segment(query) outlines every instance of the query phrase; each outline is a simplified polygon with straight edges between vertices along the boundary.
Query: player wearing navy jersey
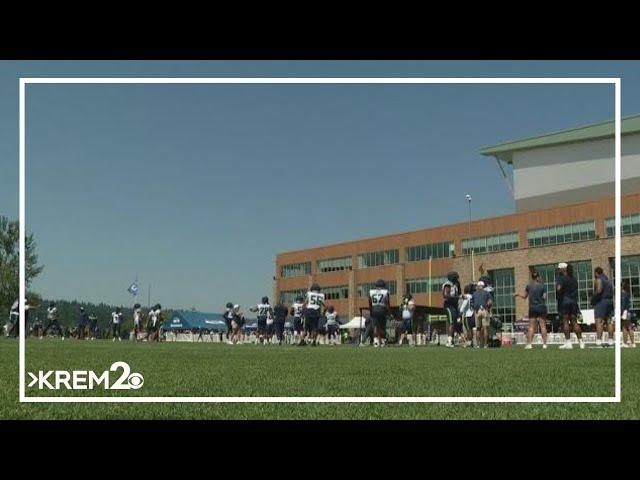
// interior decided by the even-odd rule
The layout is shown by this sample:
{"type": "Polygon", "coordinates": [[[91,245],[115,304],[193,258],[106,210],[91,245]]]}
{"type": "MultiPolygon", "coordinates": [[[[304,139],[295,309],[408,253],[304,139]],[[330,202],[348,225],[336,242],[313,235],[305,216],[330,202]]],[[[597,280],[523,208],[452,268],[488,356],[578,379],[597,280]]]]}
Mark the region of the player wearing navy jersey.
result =
{"type": "Polygon", "coordinates": [[[273,314],[273,310],[269,303],[268,297],[264,296],[266,297],[262,297],[261,303],[260,303],[254,307],[250,308],[250,311],[257,312],[257,342],[262,344],[266,344],[267,340],[267,322],[269,318],[272,318],[273,314]]]}
{"type": "Polygon", "coordinates": [[[77,340],[81,340],[85,339],[86,331],[89,325],[89,317],[84,308],[85,307],[80,307],[80,309],[77,326],[77,340]]]}
{"type": "Polygon", "coordinates": [[[385,344],[386,325],[387,317],[390,307],[389,290],[387,290],[385,280],[379,279],[374,283],[374,288],[369,291],[369,308],[374,330],[374,347],[383,347],[385,344]]]}
{"type": "Polygon", "coordinates": [[[280,302],[274,308],[274,329],[278,345],[282,345],[284,341],[284,331],[286,320],[288,313],[287,307],[280,302]]]}
{"type": "Polygon", "coordinates": [[[292,306],[289,314],[293,317],[293,342],[297,343],[302,340],[303,336],[303,320],[304,298],[301,296],[297,296],[292,306]]]}
{"type": "MultiPolygon", "coordinates": [[[[316,341],[318,330],[318,326],[321,314],[321,310],[324,306],[325,295],[320,292],[320,287],[317,283],[313,283],[306,294],[306,298],[304,306],[304,323],[305,333],[307,337],[306,340],[311,342],[312,347],[317,345],[316,341]]],[[[304,338],[299,345],[306,345],[304,338]]]]}

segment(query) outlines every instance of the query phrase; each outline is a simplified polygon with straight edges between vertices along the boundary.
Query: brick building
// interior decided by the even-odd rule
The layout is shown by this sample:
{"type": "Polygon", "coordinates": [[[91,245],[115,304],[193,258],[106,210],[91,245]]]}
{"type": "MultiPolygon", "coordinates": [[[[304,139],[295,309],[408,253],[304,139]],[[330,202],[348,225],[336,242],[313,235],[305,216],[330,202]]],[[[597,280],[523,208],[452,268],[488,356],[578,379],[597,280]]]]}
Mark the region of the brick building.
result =
{"type": "MultiPolygon", "coordinates": [[[[390,287],[392,305],[397,305],[405,291],[410,291],[419,305],[442,306],[440,290],[448,271],[458,270],[463,285],[485,273],[492,278],[495,289],[495,311],[506,322],[526,317],[526,301],[512,297],[516,291],[522,292],[529,279],[530,268],[536,268],[548,285],[550,314],[556,313],[554,285],[556,263],[563,261],[572,263],[578,280],[581,308],[589,308],[589,296],[593,288],[593,268],[600,266],[613,277],[614,237],[614,157],[613,122],[607,122],[483,148],[480,153],[496,160],[514,196],[515,213],[502,216],[341,243],[277,254],[273,297],[289,304],[315,280],[319,283],[329,303],[345,318],[359,314],[359,307],[366,307],[368,287],[379,278],[385,279],[390,287]]],[[[622,278],[631,282],[633,308],[640,308],[640,215],[640,115],[623,119],[622,126],[622,278]]]]}

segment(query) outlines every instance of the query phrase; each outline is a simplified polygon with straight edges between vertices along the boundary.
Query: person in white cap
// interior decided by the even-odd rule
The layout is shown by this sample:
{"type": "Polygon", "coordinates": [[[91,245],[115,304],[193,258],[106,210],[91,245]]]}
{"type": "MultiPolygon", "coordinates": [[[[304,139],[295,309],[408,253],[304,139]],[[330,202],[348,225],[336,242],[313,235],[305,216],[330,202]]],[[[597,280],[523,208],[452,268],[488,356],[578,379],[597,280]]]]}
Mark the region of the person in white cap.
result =
{"type": "Polygon", "coordinates": [[[558,313],[563,320],[563,327],[565,338],[565,342],[559,349],[572,349],[571,336],[571,330],[576,334],[581,349],[585,349],[585,344],[582,338],[580,325],[577,323],[578,307],[578,283],[573,274],[573,267],[569,264],[562,262],[558,264],[559,276],[556,287],[556,291],[558,302],[558,313]]]}
{"type": "Polygon", "coordinates": [[[490,293],[485,290],[485,284],[482,280],[477,282],[477,287],[472,296],[471,304],[475,314],[475,320],[477,329],[482,328],[483,348],[488,348],[489,340],[490,315],[489,314],[492,303],[492,298],[490,293]]]}

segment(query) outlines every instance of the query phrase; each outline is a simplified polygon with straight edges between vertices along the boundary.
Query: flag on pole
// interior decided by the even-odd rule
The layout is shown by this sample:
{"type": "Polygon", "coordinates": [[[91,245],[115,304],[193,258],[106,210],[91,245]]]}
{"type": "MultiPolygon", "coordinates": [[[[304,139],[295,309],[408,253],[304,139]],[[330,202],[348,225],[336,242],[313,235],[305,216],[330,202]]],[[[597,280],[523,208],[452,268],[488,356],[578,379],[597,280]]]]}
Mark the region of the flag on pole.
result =
{"type": "Polygon", "coordinates": [[[134,297],[137,295],[139,288],[136,282],[133,282],[128,288],[128,292],[134,296],[134,297]]]}

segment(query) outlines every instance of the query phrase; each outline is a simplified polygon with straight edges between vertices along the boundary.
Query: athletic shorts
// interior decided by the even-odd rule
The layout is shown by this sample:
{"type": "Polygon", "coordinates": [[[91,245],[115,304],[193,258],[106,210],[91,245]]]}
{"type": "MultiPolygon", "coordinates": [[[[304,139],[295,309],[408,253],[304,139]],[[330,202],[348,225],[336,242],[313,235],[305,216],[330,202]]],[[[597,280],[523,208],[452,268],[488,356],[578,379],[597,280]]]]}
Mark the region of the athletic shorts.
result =
{"type": "Polygon", "coordinates": [[[320,317],[320,312],[316,309],[305,309],[305,321],[304,323],[305,331],[309,332],[317,330],[320,317]]]}
{"type": "Polygon", "coordinates": [[[541,316],[546,316],[548,312],[547,307],[544,303],[540,305],[533,305],[529,307],[529,311],[528,316],[529,319],[535,319],[541,316]]]}
{"type": "Polygon", "coordinates": [[[374,327],[386,329],[387,313],[386,309],[380,308],[374,308],[371,312],[371,319],[373,323],[374,327]]]}
{"type": "Polygon", "coordinates": [[[412,333],[419,334],[423,334],[425,331],[424,327],[425,319],[421,316],[419,317],[414,317],[412,320],[411,327],[412,333]]]}
{"type": "Polygon", "coordinates": [[[412,324],[411,319],[405,319],[402,321],[401,328],[402,332],[406,334],[408,334],[412,333],[412,324]]]}
{"type": "Polygon", "coordinates": [[[559,313],[563,315],[577,316],[578,312],[578,307],[577,303],[571,302],[562,302],[559,309],[559,313]]]}
{"type": "Polygon", "coordinates": [[[612,316],[614,312],[614,302],[610,299],[603,299],[598,301],[594,307],[594,317],[606,320],[609,320],[612,316]]]}
{"type": "Polygon", "coordinates": [[[466,317],[468,316],[463,317],[463,322],[464,326],[467,330],[471,330],[474,328],[476,328],[475,315],[473,315],[466,317]]]}
{"type": "Polygon", "coordinates": [[[485,308],[479,308],[479,309],[475,311],[476,326],[480,326],[485,327],[489,327],[490,323],[490,317],[489,310],[485,308]]]}
{"type": "Polygon", "coordinates": [[[259,316],[257,319],[257,329],[258,333],[265,333],[267,330],[267,321],[266,316],[259,316]]]}
{"type": "Polygon", "coordinates": [[[293,324],[293,330],[296,332],[300,332],[303,330],[303,326],[302,319],[301,317],[294,317],[293,324]]]}
{"type": "Polygon", "coordinates": [[[458,315],[459,315],[458,308],[453,306],[454,305],[445,305],[445,307],[444,307],[447,312],[448,319],[447,320],[448,323],[457,323],[458,315]]]}
{"type": "Polygon", "coordinates": [[[327,331],[330,336],[335,335],[337,331],[338,330],[337,325],[327,325],[327,331]]]}

